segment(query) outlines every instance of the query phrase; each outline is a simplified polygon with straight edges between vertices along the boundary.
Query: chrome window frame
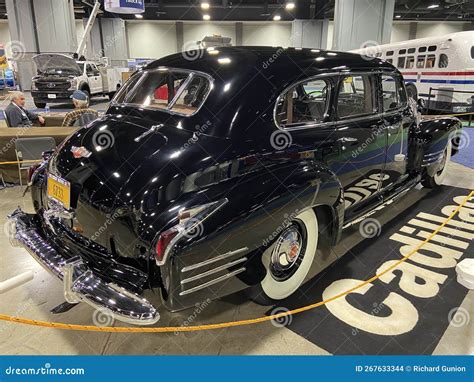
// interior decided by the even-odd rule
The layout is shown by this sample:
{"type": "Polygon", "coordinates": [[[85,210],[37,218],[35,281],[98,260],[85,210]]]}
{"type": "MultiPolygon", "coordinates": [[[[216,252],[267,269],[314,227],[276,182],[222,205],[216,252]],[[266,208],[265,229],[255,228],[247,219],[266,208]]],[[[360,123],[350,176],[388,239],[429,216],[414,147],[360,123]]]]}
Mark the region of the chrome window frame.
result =
{"type": "MultiPolygon", "coordinates": [[[[340,72],[335,72],[331,73],[324,73],[312,76],[302,80],[300,80],[286,87],[280,94],[277,98],[273,110],[273,119],[274,123],[279,130],[287,131],[298,130],[316,127],[332,124],[334,121],[308,122],[299,124],[301,125],[293,126],[279,125],[276,118],[277,108],[279,103],[289,90],[303,83],[315,80],[322,79],[326,77],[337,77],[340,72]]],[[[328,100],[325,107],[324,116],[328,116],[328,113],[330,105],[329,99],[332,94],[332,85],[329,93],[328,94],[328,100]]]]}
{"type": "MultiPolygon", "coordinates": [[[[147,110],[164,112],[172,115],[176,115],[186,117],[190,117],[198,113],[205,103],[211,91],[214,87],[214,79],[210,74],[199,71],[194,70],[177,68],[173,67],[167,67],[163,66],[157,68],[139,71],[142,77],[138,79],[136,84],[129,90],[131,91],[135,90],[144,80],[144,75],[149,72],[162,72],[164,73],[168,71],[175,72],[188,73],[188,77],[186,78],[185,82],[197,75],[201,76],[205,78],[209,81],[209,88],[201,104],[193,113],[189,114],[182,113],[171,110],[170,105],[174,106],[177,100],[176,95],[166,108],[153,108],[134,103],[118,103],[114,101],[115,98],[111,101],[110,106],[123,106],[136,108],[140,110],[147,110]]],[[[184,89],[183,85],[179,88],[183,89],[181,90],[180,95],[184,89]]]]}
{"type": "MultiPolygon", "coordinates": [[[[273,111],[273,121],[278,130],[285,131],[292,131],[310,129],[321,127],[334,126],[360,121],[366,119],[382,118],[387,115],[398,113],[409,105],[407,101],[396,109],[386,112],[378,110],[372,114],[367,114],[350,118],[338,119],[335,114],[336,119],[334,120],[316,123],[309,123],[299,126],[290,127],[282,126],[277,123],[276,114],[278,104],[287,91],[298,84],[323,77],[338,77],[350,75],[380,75],[385,74],[400,78],[399,72],[387,71],[376,69],[372,71],[369,70],[355,71],[350,70],[327,73],[322,73],[294,83],[285,88],[276,99],[273,111]]],[[[379,98],[378,93],[379,89],[378,80],[376,81],[376,89],[374,89],[375,105],[379,110],[379,98]]],[[[331,105],[327,104],[325,114],[327,114],[331,105]]],[[[401,83],[406,94],[405,84],[402,80],[401,83]]],[[[335,92],[333,86],[331,89],[331,93],[335,92]]]]}

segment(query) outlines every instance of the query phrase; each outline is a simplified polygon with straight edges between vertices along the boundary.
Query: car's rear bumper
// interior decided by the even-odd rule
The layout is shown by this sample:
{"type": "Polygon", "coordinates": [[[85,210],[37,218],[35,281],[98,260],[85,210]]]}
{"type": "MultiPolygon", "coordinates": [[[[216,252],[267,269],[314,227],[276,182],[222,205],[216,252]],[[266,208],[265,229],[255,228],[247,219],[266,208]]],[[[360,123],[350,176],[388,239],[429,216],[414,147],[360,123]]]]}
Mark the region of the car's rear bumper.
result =
{"type": "Polygon", "coordinates": [[[155,323],[159,320],[160,316],[155,307],[148,301],[135,293],[117,285],[106,281],[91,270],[81,256],[74,256],[70,258],[66,258],[59,253],[50,242],[46,239],[35,215],[28,214],[18,209],[9,216],[10,226],[10,239],[13,245],[24,247],[43,267],[58,278],[63,281],[65,299],[71,303],[84,302],[118,320],[139,325],[147,325],[155,323]]]}

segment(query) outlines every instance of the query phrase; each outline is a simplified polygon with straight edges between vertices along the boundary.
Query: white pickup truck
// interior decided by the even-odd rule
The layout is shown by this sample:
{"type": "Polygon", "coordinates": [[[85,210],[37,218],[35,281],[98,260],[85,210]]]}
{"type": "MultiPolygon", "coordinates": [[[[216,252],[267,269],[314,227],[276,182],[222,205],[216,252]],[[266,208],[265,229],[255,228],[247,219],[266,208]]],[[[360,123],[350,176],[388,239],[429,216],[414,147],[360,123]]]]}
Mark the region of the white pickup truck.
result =
{"type": "Polygon", "coordinates": [[[127,72],[129,68],[107,67],[102,66],[90,61],[78,61],[66,55],[54,53],[49,54],[40,54],[33,57],[35,63],[37,68],[37,75],[32,78],[31,93],[36,107],[40,108],[44,108],[47,103],[72,103],[70,96],[74,90],[81,90],[89,96],[103,96],[107,95],[111,98],[122,84],[122,72],[127,72]]]}

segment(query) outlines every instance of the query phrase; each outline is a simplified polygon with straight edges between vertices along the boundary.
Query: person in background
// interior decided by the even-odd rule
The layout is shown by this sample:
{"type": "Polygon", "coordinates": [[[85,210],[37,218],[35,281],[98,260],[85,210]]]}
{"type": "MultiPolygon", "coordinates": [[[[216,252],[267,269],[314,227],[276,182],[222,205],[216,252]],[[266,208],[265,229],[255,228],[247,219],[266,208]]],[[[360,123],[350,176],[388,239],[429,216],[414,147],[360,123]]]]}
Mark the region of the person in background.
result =
{"type": "Polygon", "coordinates": [[[79,90],[75,90],[71,96],[75,108],[76,109],[66,114],[65,118],[62,125],[63,127],[80,126],[85,126],[90,122],[98,118],[99,115],[97,111],[88,107],[89,105],[88,99],[87,95],[83,92],[79,90]]]}
{"type": "Polygon", "coordinates": [[[44,125],[45,121],[43,117],[35,113],[29,111],[25,109],[25,96],[22,92],[18,91],[10,92],[10,104],[6,107],[5,111],[8,122],[10,127],[27,127],[32,126],[33,122],[38,122],[42,125],[44,125]]]}

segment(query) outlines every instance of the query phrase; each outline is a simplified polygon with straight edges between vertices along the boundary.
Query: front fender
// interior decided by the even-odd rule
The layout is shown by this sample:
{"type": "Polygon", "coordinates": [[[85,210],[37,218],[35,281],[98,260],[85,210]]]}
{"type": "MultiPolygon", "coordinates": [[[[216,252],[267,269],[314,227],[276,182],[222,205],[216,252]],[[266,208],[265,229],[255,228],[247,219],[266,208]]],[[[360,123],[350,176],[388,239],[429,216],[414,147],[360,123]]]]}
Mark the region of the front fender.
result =
{"type": "Polygon", "coordinates": [[[462,129],[462,125],[459,118],[447,117],[421,121],[419,128],[419,141],[421,145],[422,156],[419,156],[420,164],[419,162],[420,167],[425,168],[429,175],[432,175],[437,169],[437,165],[444,151],[449,140],[453,141],[453,155],[457,152],[456,138],[462,129]]]}

